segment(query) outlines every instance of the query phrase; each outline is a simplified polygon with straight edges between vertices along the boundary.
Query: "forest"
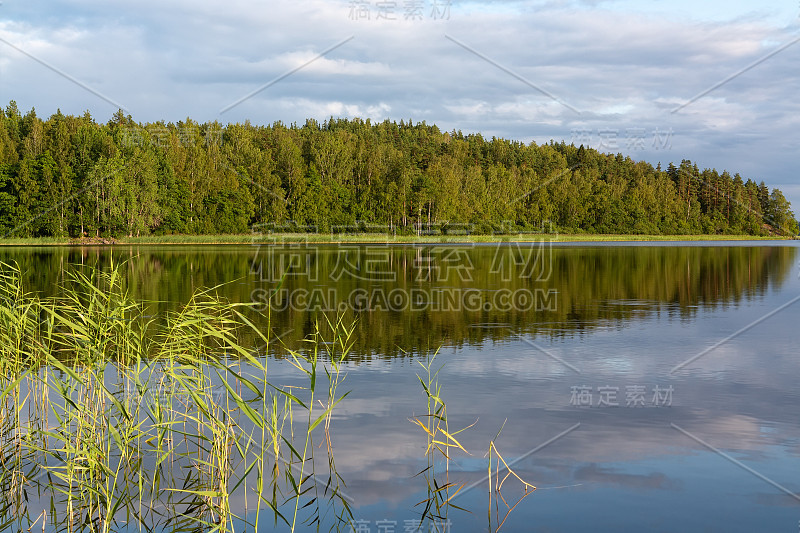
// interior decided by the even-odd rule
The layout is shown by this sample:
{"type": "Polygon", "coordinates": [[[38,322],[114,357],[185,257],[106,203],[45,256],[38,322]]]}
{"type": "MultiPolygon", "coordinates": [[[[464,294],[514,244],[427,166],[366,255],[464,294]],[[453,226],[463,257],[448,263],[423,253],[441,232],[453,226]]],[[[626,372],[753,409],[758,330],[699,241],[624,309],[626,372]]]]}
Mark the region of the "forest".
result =
{"type": "Polygon", "coordinates": [[[304,124],[257,126],[249,122],[223,125],[218,122],[139,123],[119,110],[107,123],[97,122],[88,111],[81,116],[64,115],[59,111],[43,121],[33,109],[23,115],[13,100],[0,114],[0,237],[79,237],[248,233],[264,225],[284,231],[434,233],[507,233],[549,231],[572,233],[679,235],[702,234],[797,235],[799,225],[782,191],[726,171],[703,168],[688,160],[656,166],[624,156],[554,141],[540,145],[440,129],[424,123],[331,118],[321,123],[309,118],[304,124]]]}

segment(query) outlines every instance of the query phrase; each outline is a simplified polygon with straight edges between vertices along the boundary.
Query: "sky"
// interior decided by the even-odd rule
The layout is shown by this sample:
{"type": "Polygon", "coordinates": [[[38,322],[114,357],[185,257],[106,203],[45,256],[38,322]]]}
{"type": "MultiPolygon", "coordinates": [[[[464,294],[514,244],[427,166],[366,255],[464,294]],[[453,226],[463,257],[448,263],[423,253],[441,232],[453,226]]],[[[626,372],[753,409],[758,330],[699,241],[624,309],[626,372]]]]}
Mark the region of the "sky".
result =
{"type": "Polygon", "coordinates": [[[336,117],[423,121],[441,128],[536,143],[562,140],[664,165],[689,158],[700,167],[731,171],[781,189],[800,212],[800,175],[795,169],[800,127],[800,1],[776,0],[768,4],[750,1],[521,0],[517,1],[401,0],[278,0],[269,2],[185,0],[47,1],[1,0],[0,5],[0,106],[14,99],[23,113],[34,107],[41,118],[57,111],[76,115],[88,110],[103,123],[120,107],[139,122],[185,120],[290,124],[336,117]]]}

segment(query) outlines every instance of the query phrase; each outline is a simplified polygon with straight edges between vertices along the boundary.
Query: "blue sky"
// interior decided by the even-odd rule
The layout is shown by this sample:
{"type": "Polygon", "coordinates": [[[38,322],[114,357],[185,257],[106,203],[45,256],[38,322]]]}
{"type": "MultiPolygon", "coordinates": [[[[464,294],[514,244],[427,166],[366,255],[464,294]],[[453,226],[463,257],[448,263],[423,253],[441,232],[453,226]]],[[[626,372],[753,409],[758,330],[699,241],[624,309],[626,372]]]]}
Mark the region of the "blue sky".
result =
{"type": "Polygon", "coordinates": [[[782,189],[795,206],[800,206],[800,180],[795,161],[800,150],[800,104],[796,97],[800,84],[800,2],[779,0],[767,6],[756,2],[628,1],[579,0],[467,2],[440,0],[291,1],[251,2],[120,0],[112,3],[88,0],[38,2],[2,0],[0,16],[0,103],[15,99],[23,111],[35,107],[41,117],[56,111],[77,114],[87,110],[103,122],[121,105],[138,121],[179,121],[188,116],[200,120],[302,123],[307,117],[323,120],[331,116],[423,121],[442,127],[525,141],[565,140],[662,164],[687,158],[701,166],[728,170],[782,189]],[[269,83],[262,91],[221,112],[269,83]]]}

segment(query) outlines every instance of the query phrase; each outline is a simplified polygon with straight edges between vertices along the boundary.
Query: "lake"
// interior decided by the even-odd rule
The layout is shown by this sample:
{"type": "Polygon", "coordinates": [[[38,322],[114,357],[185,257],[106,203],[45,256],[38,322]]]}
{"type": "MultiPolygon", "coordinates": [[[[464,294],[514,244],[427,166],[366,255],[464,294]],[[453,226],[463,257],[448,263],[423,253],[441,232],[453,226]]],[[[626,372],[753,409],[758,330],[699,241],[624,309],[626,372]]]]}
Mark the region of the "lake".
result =
{"type": "MultiPolygon", "coordinates": [[[[267,308],[275,341],[265,352],[272,384],[291,385],[298,378],[284,349],[300,349],[320,318],[339,315],[354,323],[353,349],[344,366],[347,375],[340,388],[351,393],[335,408],[330,428],[336,469],[346,485],[341,492],[352,508],[354,530],[361,532],[417,531],[429,492],[425,475],[453,483],[446,518],[423,521],[422,530],[484,531],[502,526],[501,531],[797,531],[800,524],[800,361],[797,344],[800,321],[800,274],[797,242],[734,242],[566,244],[554,243],[458,245],[323,245],[262,240],[251,246],[185,246],[1,248],[0,261],[19,263],[29,288],[45,295],[57,294],[70,271],[84,266],[121,264],[125,285],[133,296],[152,301],[152,313],[176,308],[198,288],[220,285],[216,292],[234,302],[255,302],[265,314],[251,316],[264,328],[267,308]],[[427,473],[426,435],[413,418],[429,421],[422,365],[432,357],[451,432],[470,426],[455,436],[464,450],[450,447],[448,464],[439,456],[427,473]],[[488,476],[490,445],[494,462],[499,454],[518,477],[538,488],[531,493],[513,475],[505,482],[499,500],[492,491],[508,472],[495,462],[491,486],[488,476]]],[[[331,515],[321,516],[325,530],[334,523],[331,515]]]]}

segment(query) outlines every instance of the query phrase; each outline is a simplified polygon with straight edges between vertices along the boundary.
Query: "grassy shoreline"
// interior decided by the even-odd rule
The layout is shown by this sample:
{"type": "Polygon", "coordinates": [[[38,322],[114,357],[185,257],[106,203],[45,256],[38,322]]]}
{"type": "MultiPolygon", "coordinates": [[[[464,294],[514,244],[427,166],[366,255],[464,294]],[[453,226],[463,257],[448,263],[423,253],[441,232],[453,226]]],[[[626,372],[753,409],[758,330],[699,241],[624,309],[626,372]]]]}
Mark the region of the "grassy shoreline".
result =
{"type": "Polygon", "coordinates": [[[361,234],[311,234],[288,233],[280,234],[198,235],[170,235],[137,237],[114,239],[89,239],[85,240],[49,238],[22,238],[0,239],[0,246],[100,246],[163,245],[231,245],[299,243],[328,244],[355,243],[368,244],[384,243],[409,244],[444,243],[461,244],[518,242],[538,242],[542,241],[588,243],[601,242],[734,241],[755,241],[796,240],[792,237],[737,235],[643,235],[621,234],[542,234],[538,233],[499,235],[421,235],[361,234]]]}

